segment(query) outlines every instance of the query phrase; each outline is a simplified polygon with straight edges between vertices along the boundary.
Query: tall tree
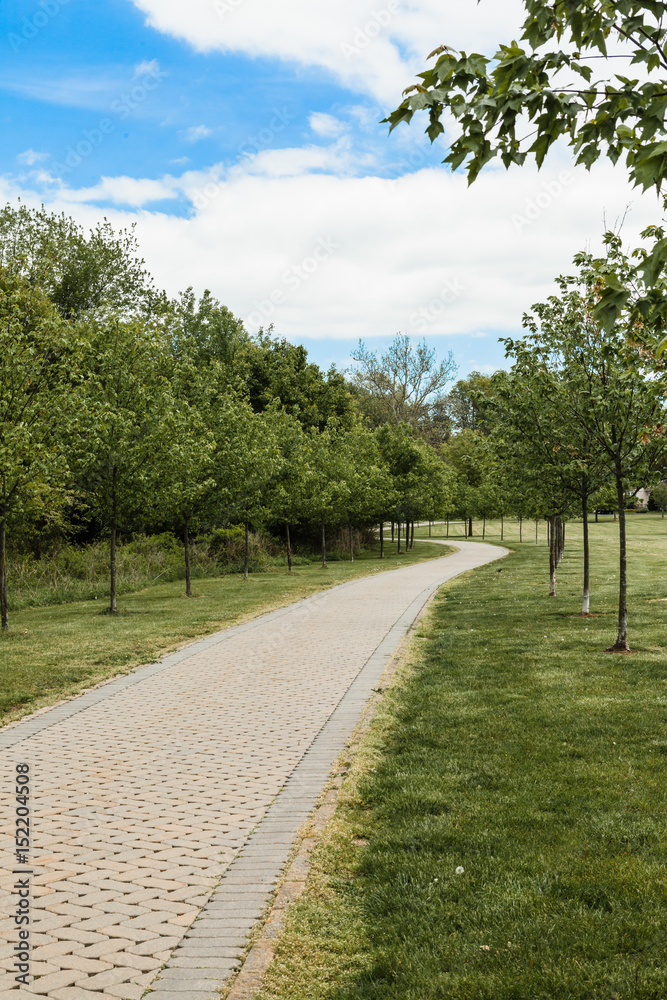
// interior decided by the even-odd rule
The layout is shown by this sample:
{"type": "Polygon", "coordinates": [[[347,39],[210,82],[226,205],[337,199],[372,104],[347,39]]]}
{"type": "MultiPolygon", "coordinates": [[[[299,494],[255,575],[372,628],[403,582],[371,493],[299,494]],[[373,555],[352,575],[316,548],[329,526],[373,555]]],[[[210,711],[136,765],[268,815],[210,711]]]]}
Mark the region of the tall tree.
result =
{"type": "Polygon", "coordinates": [[[231,366],[240,351],[248,346],[249,340],[242,321],[234,316],[230,310],[213,297],[207,289],[198,300],[191,286],[175,300],[163,304],[164,322],[177,355],[195,357],[201,366],[214,361],[227,366],[231,366]]]}
{"type": "Polygon", "coordinates": [[[433,408],[440,402],[446,386],[458,370],[451,353],[438,363],[435,350],[428,347],[425,340],[414,346],[409,336],[398,334],[386,353],[379,357],[376,352],[370,351],[362,341],[352,355],[359,367],[351,372],[352,381],[361,394],[362,408],[376,426],[384,422],[405,423],[415,427],[429,420],[433,408]]]}
{"type": "Polygon", "coordinates": [[[271,328],[268,332],[261,331],[245,350],[238,353],[235,368],[245,385],[245,391],[254,411],[260,413],[277,403],[287,412],[296,417],[307,431],[313,428],[324,430],[332,420],[345,429],[351,427],[355,418],[355,406],[344,376],[333,367],[325,376],[316,364],[309,362],[306,348],[274,337],[271,328]]]}
{"type": "Polygon", "coordinates": [[[0,212],[0,265],[40,287],[51,300],[64,318],[71,319],[84,315],[118,314],[124,316],[150,311],[157,298],[149,275],[139,254],[137,241],[133,229],[116,231],[106,218],[88,231],[65,214],[57,215],[44,209],[31,209],[20,203],[17,208],[7,204],[0,212]]]}

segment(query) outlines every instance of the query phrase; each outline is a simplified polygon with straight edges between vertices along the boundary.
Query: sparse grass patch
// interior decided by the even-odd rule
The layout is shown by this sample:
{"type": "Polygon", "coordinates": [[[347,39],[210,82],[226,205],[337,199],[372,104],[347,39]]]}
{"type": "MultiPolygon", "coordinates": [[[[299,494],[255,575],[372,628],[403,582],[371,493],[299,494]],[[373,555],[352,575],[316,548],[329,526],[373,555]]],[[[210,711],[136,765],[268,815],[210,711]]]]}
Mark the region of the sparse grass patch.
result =
{"type": "Polygon", "coordinates": [[[615,633],[616,526],[597,525],[593,534],[594,618],[578,618],[581,560],[575,524],[568,527],[568,551],[561,567],[559,597],[547,599],[546,547],[512,544],[512,556],[444,587],[411,648],[413,662],[403,681],[391,688],[356,759],[337,815],[319,847],[305,897],[291,911],[276,961],[260,994],[261,1000],[637,1000],[660,1000],[667,995],[666,931],[667,895],[667,728],[666,583],[667,526],[653,515],[631,519],[631,642],[639,653],[617,658],[602,653],[615,633]]]}

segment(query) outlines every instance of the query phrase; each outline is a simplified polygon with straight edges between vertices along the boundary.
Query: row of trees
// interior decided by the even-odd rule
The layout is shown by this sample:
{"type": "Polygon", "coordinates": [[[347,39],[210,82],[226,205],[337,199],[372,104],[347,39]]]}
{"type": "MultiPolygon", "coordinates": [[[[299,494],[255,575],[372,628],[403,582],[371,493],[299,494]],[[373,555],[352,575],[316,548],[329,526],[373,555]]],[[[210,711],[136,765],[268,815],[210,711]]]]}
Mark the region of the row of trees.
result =
{"type": "Polygon", "coordinates": [[[106,222],[88,235],[64,218],[9,206],[0,216],[0,605],[2,628],[8,628],[7,547],[10,539],[57,524],[63,531],[91,522],[110,539],[110,613],[116,613],[116,551],[119,534],[168,526],[179,532],[184,541],[187,594],[191,594],[190,541],[193,532],[234,525],[245,527],[248,574],[248,530],[268,526],[283,533],[291,571],[291,528],[319,534],[325,567],[327,532],[335,528],[361,529],[390,520],[402,523],[439,516],[452,503],[453,475],[410,424],[399,419],[373,426],[360,415],[358,398],[338,371],[325,374],[308,362],[305,351],[262,332],[251,339],[234,316],[207,293],[198,301],[190,289],[173,302],[156,292],[137,256],[132,234],[115,234],[106,222]]]}
{"type": "MultiPolygon", "coordinates": [[[[263,332],[251,339],[235,317],[207,293],[198,300],[190,289],[174,301],[156,292],[137,256],[132,234],[115,234],[106,222],[87,236],[68,220],[21,207],[0,213],[0,600],[3,629],[8,627],[6,552],[8,540],[56,524],[63,530],[91,522],[110,539],[110,612],[116,613],[116,549],[119,533],[172,527],[184,538],[186,593],[191,594],[190,540],[193,533],[233,525],[246,529],[246,576],[249,529],[267,527],[283,536],[291,570],[293,529],[319,536],[324,567],[331,529],[364,529],[390,521],[402,524],[460,516],[468,521],[493,517],[547,518],[550,538],[550,593],[555,594],[556,570],[563,548],[563,522],[571,516],[584,518],[584,615],[591,609],[587,511],[601,505],[618,508],[621,551],[617,650],[628,650],[624,511],[626,494],[663,473],[665,368],[646,326],[629,337],[624,315],[609,329],[599,322],[599,261],[580,254],[577,278],[560,279],[560,292],[525,317],[526,337],[504,342],[514,367],[489,377],[475,373],[444,392],[455,369],[451,358],[438,364],[433,352],[401,335],[381,359],[360,344],[351,380],[334,370],[324,375],[300,349],[263,332]]],[[[607,267],[634,281],[633,260],[624,255],[618,238],[608,238],[607,267]]]]}

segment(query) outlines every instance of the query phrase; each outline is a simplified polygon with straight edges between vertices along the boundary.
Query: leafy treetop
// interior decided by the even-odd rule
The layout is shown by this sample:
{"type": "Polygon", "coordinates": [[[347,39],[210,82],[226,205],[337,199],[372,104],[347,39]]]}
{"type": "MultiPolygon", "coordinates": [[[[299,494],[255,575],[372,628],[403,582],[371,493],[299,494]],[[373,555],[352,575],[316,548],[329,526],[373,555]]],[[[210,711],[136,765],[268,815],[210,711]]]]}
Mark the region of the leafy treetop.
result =
{"type": "Polygon", "coordinates": [[[441,44],[428,58],[436,61],[418,77],[420,82],[406,89],[402,104],[386,118],[392,129],[422,110],[429,114],[428,135],[433,142],[445,131],[442,121],[445,111],[451,114],[461,130],[444,161],[455,169],[465,163],[471,183],[488,162],[498,156],[507,168],[533,157],[539,168],[552,145],[564,137],[575,152],[576,162],[589,168],[604,154],[614,163],[624,157],[635,185],[660,189],[667,174],[667,148],[665,120],[667,105],[667,34],[665,2],[622,0],[613,3],[608,0],[524,0],[526,13],[521,40],[501,45],[492,60],[479,53],[465,53],[441,44]]]}

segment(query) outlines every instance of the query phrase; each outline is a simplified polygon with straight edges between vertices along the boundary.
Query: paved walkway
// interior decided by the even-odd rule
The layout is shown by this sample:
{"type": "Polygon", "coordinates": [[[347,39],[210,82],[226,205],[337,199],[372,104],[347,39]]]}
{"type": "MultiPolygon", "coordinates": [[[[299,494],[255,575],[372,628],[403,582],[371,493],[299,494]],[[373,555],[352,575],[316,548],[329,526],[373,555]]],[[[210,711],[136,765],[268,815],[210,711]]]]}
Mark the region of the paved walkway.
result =
{"type": "Polygon", "coordinates": [[[0,1000],[49,995],[56,1000],[92,1000],[93,993],[115,1000],[137,1000],[152,985],[151,1000],[212,1000],[237,963],[247,934],[264,909],[288,857],[296,833],[311,810],[385,666],[422,607],[439,585],[464,571],[501,557],[506,550],[478,543],[458,543],[460,550],[451,556],[354,581],[213,636],[65,704],[0,732],[0,968],[0,1000]],[[31,856],[31,980],[27,986],[15,982],[17,892],[14,785],[17,764],[30,765],[33,838],[31,856]]]}

